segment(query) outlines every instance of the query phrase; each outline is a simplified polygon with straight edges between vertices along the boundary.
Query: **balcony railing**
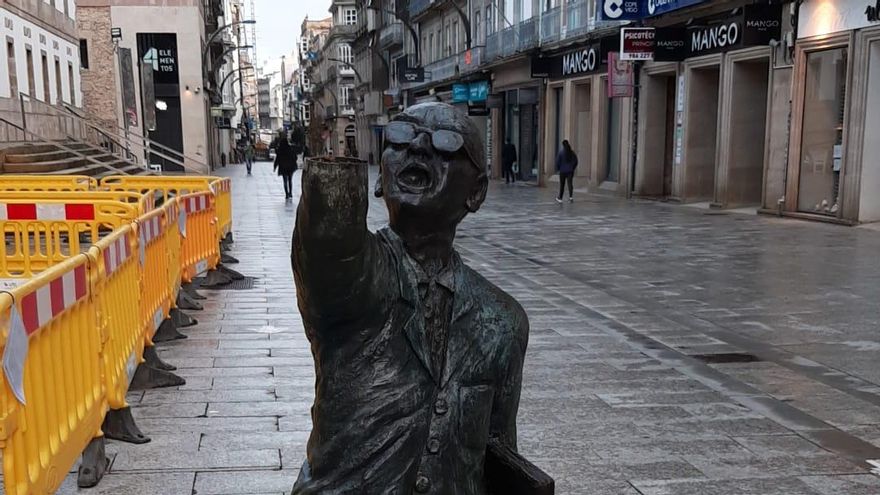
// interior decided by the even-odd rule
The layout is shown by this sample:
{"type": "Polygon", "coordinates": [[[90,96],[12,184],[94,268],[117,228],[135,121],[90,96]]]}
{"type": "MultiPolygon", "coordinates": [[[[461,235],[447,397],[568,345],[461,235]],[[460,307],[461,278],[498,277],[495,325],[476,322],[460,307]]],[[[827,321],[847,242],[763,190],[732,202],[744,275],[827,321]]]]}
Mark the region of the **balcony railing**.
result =
{"type": "Polygon", "coordinates": [[[518,51],[522,52],[530,50],[538,46],[538,17],[533,17],[520,23],[516,26],[518,51]]]}
{"type": "Polygon", "coordinates": [[[427,74],[430,73],[430,81],[436,82],[451,78],[456,76],[456,70],[459,60],[459,53],[439,60],[425,66],[426,78],[427,80],[427,74]]]}
{"type": "Polygon", "coordinates": [[[561,26],[560,22],[561,16],[561,7],[557,7],[542,13],[541,18],[540,43],[545,44],[556,42],[560,39],[560,34],[561,26]]]}
{"type": "Polygon", "coordinates": [[[415,17],[423,13],[433,6],[439,0],[410,0],[409,5],[409,14],[411,18],[415,17]]]}
{"type": "Polygon", "coordinates": [[[383,50],[402,45],[403,41],[403,24],[400,22],[395,22],[391,24],[384,26],[379,37],[379,48],[383,50]]]}
{"type": "Polygon", "coordinates": [[[348,25],[334,25],[330,30],[329,34],[330,38],[337,37],[354,37],[357,31],[358,27],[356,24],[348,25]]]}
{"type": "Polygon", "coordinates": [[[505,29],[501,32],[501,57],[507,57],[515,53],[518,47],[517,37],[518,31],[518,26],[514,25],[505,29]]]}
{"type": "Polygon", "coordinates": [[[459,55],[459,69],[462,74],[471,72],[478,69],[486,60],[485,51],[485,47],[481,46],[471,48],[469,57],[468,52],[464,52],[459,55]]]}
{"type": "Polygon", "coordinates": [[[340,115],[345,116],[351,116],[355,115],[355,111],[353,106],[351,105],[340,105],[340,115]]]}

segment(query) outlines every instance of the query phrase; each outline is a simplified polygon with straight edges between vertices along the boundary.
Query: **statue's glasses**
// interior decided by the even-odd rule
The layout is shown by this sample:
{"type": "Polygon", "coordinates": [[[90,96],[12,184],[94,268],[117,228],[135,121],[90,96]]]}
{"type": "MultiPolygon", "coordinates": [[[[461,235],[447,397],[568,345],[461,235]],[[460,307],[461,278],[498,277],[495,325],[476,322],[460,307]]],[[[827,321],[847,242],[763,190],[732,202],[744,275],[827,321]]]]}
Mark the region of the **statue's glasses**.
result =
{"type": "Polygon", "coordinates": [[[419,134],[425,133],[430,135],[432,144],[436,150],[447,153],[454,153],[460,150],[464,145],[464,138],[458,132],[442,129],[434,130],[416,125],[408,122],[391,122],[385,128],[385,138],[387,142],[397,145],[409,145],[419,134]]]}

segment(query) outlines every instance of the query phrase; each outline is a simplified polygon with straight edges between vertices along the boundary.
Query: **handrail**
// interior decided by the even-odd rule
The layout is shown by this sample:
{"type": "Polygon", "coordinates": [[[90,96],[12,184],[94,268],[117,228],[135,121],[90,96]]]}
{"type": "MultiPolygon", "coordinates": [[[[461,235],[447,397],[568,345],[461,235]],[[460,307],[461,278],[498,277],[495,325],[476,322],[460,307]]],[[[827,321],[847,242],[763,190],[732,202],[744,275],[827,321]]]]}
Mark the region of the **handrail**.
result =
{"type": "Polygon", "coordinates": [[[133,138],[144,143],[144,148],[160,157],[170,161],[188,170],[201,174],[202,172],[191,168],[184,164],[185,160],[189,160],[205,167],[205,170],[211,170],[211,166],[207,163],[184,153],[171,148],[125,128],[117,124],[117,128],[115,132],[98,126],[82,115],[74,109],[65,104],[62,108],[91,127],[103,132],[109,132],[118,138],[127,139],[118,133],[121,130],[129,133],[129,141],[133,138]],[[183,158],[176,158],[170,157],[154,150],[155,147],[166,152],[178,155],[183,158]]]}
{"type": "Polygon", "coordinates": [[[99,161],[90,156],[86,155],[75,149],[71,148],[63,143],[40,136],[4,118],[0,117],[0,123],[2,123],[12,127],[22,132],[25,138],[24,141],[27,141],[27,136],[29,135],[34,137],[36,141],[46,144],[50,144],[64,151],[71,153],[80,158],[93,163],[122,175],[129,175],[129,174],[107,163],[99,161]]]}

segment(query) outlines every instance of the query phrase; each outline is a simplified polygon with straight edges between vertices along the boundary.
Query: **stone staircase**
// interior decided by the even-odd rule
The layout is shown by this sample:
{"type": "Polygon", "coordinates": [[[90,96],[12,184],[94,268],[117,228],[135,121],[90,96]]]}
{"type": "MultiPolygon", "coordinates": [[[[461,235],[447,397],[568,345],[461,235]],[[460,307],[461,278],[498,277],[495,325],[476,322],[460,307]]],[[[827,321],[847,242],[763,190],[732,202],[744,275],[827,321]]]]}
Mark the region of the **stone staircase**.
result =
{"type": "Polygon", "coordinates": [[[58,145],[42,143],[26,144],[12,144],[0,150],[0,172],[7,174],[84,175],[99,178],[110,175],[149,175],[150,171],[135,163],[125,160],[101,147],[80,141],[68,141],[58,145]]]}

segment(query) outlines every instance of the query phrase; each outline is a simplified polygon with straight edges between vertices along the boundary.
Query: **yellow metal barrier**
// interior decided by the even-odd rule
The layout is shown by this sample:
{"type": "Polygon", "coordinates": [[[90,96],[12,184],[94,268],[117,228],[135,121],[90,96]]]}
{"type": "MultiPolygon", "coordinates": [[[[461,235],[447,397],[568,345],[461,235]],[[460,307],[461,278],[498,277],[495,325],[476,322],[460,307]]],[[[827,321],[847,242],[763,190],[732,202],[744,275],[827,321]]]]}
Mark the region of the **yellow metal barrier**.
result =
{"type": "Polygon", "coordinates": [[[9,175],[3,174],[0,178],[0,191],[85,191],[97,189],[98,185],[97,179],[87,176],[65,175],[17,175],[13,174],[9,175]]]}
{"type": "Polygon", "coordinates": [[[52,494],[60,485],[82,451],[99,432],[106,409],[106,404],[100,357],[104,337],[97,323],[98,311],[89,282],[89,258],[82,254],[48,269],[37,278],[7,292],[0,293],[0,350],[6,358],[24,362],[21,374],[14,372],[0,376],[0,445],[2,449],[5,492],[10,495],[52,494]],[[15,391],[22,391],[24,401],[18,401],[15,391]]]}
{"type": "Polygon", "coordinates": [[[217,221],[215,211],[215,196],[210,192],[199,192],[185,195],[179,198],[180,209],[185,213],[185,227],[182,231],[183,238],[181,242],[181,265],[183,269],[182,278],[184,282],[189,283],[195,277],[217,267],[220,260],[219,244],[217,240],[217,221]]]}
{"type": "Polygon", "coordinates": [[[178,293],[182,283],[183,274],[182,247],[183,240],[182,231],[186,224],[185,218],[181,216],[181,206],[178,199],[174,199],[162,208],[166,213],[166,228],[164,233],[167,238],[166,243],[169,270],[168,271],[168,282],[171,288],[171,296],[170,307],[176,307],[176,301],[178,293]]]}
{"type": "Polygon", "coordinates": [[[127,407],[125,397],[137,366],[142,360],[144,345],[144,334],[139,312],[131,306],[138,306],[143,297],[136,231],[133,225],[125,225],[99,241],[87,252],[92,259],[93,291],[99,312],[99,323],[103,334],[109,336],[103,350],[102,357],[107,399],[110,409],[120,409],[127,407]]]}
{"type": "Polygon", "coordinates": [[[152,337],[163,321],[167,318],[174,303],[180,283],[180,235],[177,224],[177,200],[174,200],[161,209],[148,213],[137,220],[140,253],[138,257],[142,256],[142,282],[140,308],[140,323],[145,345],[152,345],[152,337]]]}
{"type": "Polygon", "coordinates": [[[217,231],[218,239],[225,237],[232,229],[231,179],[212,176],[110,176],[102,179],[99,186],[103,189],[142,192],[154,190],[161,192],[166,201],[170,198],[198,192],[209,191],[216,196],[216,215],[219,223],[217,231]]]}
{"type": "Polygon", "coordinates": [[[137,219],[139,206],[116,201],[81,199],[83,200],[0,199],[0,230],[7,241],[0,244],[0,277],[30,277],[75,255],[83,252],[107,233],[137,219]]]}
{"type": "MultiPolygon", "coordinates": [[[[155,208],[155,194],[151,191],[145,194],[125,191],[4,191],[0,188],[0,201],[5,200],[19,199],[62,201],[72,200],[77,201],[87,199],[91,200],[116,201],[137,206],[139,214],[147,213],[155,208]]],[[[2,176],[0,176],[0,182],[3,182],[2,176]]]]}

